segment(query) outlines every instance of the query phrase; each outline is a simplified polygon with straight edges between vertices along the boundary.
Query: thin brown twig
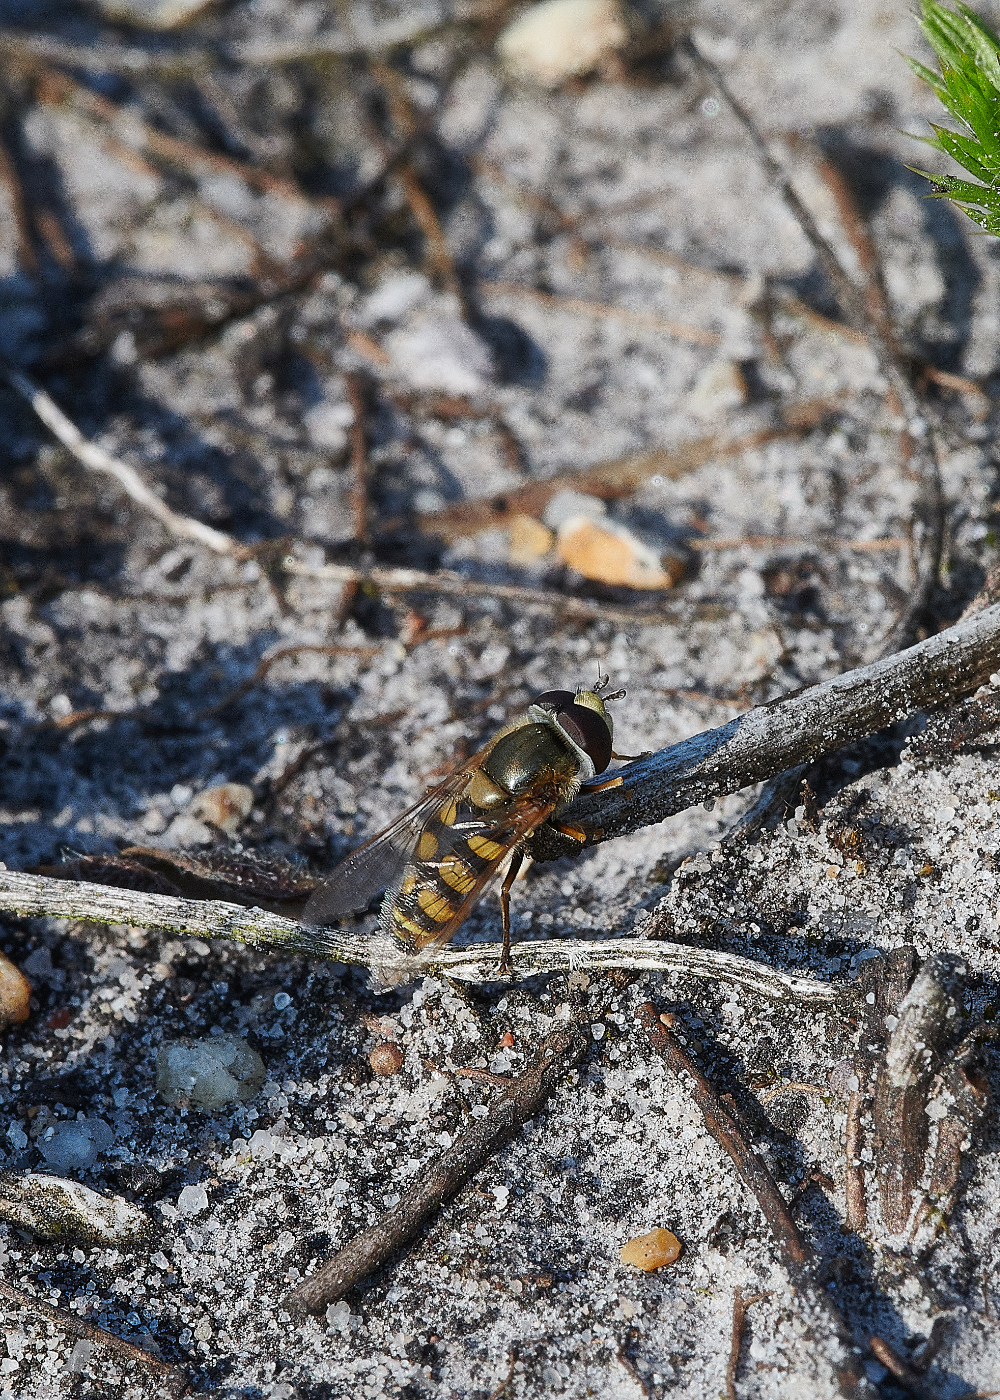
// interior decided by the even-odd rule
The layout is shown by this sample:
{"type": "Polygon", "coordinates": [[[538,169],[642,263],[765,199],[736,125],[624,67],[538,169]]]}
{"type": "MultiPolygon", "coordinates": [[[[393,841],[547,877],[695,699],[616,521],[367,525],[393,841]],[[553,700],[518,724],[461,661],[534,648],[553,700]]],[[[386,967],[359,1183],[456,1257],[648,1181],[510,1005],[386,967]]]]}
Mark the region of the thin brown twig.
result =
{"type": "MultiPolygon", "coordinates": [[[[457,299],[465,315],[467,310],[465,294],[437,212],[415,168],[412,158],[408,156],[397,164],[397,174],[407,205],[424,238],[426,253],[425,262],[432,279],[447,290],[457,299]]],[[[415,110],[399,73],[386,60],[378,60],[370,64],[371,73],[386,95],[390,112],[399,136],[411,146],[425,125],[415,110]]]]}
{"type": "Polygon", "coordinates": [[[847,1228],[856,1234],[863,1234],[867,1228],[867,1200],[863,1167],[860,1154],[862,1147],[862,1128],[861,1123],[863,1096],[860,1089],[851,1094],[848,1104],[845,1137],[845,1214],[847,1228]]]}
{"type": "MultiPolygon", "coordinates": [[[[87,124],[95,138],[110,155],[126,167],[159,183],[163,181],[163,172],[146,155],[164,159],[164,151],[159,149],[158,133],[149,127],[150,141],[136,140],[128,123],[117,121],[108,115],[118,112],[113,105],[92,97],[85,89],[78,89],[55,70],[45,69],[38,92],[39,101],[62,106],[71,94],[82,94],[71,107],[79,120],[87,124]]],[[[280,280],[286,271],[272,256],[245,224],[202,197],[196,188],[188,191],[188,197],[197,210],[244,247],[249,257],[249,271],[254,276],[280,280]]],[[[200,152],[200,148],[177,143],[191,152],[200,152]]],[[[177,165],[182,163],[176,158],[170,163],[177,165]]],[[[197,180],[192,170],[188,177],[197,180]]],[[[167,144],[174,138],[165,137],[167,144]]]]}
{"type": "Polygon", "coordinates": [[[513,1082],[510,1076],[497,1075],[476,1067],[454,1067],[449,1071],[456,1077],[476,1080],[507,1091],[513,1082]]]}
{"type": "Polygon", "coordinates": [[[973,418],[978,422],[985,421],[992,409],[992,400],[981,384],[968,377],[939,369],[933,366],[925,366],[921,372],[926,379],[949,391],[958,393],[973,401],[974,407],[970,406],[973,418]]]}
{"type": "Polygon", "coordinates": [[[869,1346],[874,1357],[887,1369],[901,1389],[916,1400],[937,1400],[937,1396],[927,1385],[918,1372],[913,1369],[885,1339],[875,1333],[870,1340],[869,1346]]]}
{"type": "Polygon", "coordinates": [[[517,1343],[512,1343],[508,1352],[509,1361],[508,1370],[505,1376],[490,1393],[486,1400],[499,1400],[511,1384],[519,1354],[519,1348],[517,1343]]]}
{"type": "Polygon", "coordinates": [[[747,1309],[755,1303],[772,1296],[771,1292],[758,1292],[744,1299],[741,1288],[737,1287],[734,1291],[730,1354],[727,1365],[725,1381],[727,1400],[738,1400],[736,1388],[736,1383],[747,1309]]]}
{"type": "Polygon", "coordinates": [[[457,298],[460,304],[464,306],[465,298],[443,230],[432,202],[417,174],[411,162],[404,162],[397,172],[408,205],[424,237],[427,250],[426,262],[433,279],[442,285],[457,298]]]}
{"type": "Polygon", "coordinates": [[[300,643],[281,647],[263,657],[250,677],[239,685],[222,700],[196,714],[195,721],[201,721],[217,715],[242,698],[262,682],[272,667],[280,661],[303,652],[334,656],[354,656],[364,659],[370,659],[381,652],[382,647],[357,647],[338,644],[300,643]]]}
{"type": "MultiPolygon", "coordinates": [[[[571,489],[606,500],[616,500],[630,495],[656,476],[675,481],[714,460],[741,455],[777,441],[809,432],[844,407],[842,399],[826,397],[784,405],[780,423],[736,437],[716,434],[607,461],[579,471],[564,473],[486,498],[469,501],[437,511],[417,514],[417,524],[422,532],[449,540],[490,528],[502,527],[515,513],[540,518],[547,504],[560,490],[571,489]]],[[[386,522],[382,528],[387,532],[401,527],[403,519],[386,522]]]]}
{"type": "Polygon", "coordinates": [[[127,111],[109,99],[78,84],[61,71],[42,69],[43,80],[38,93],[40,100],[51,105],[65,105],[91,121],[110,127],[122,143],[135,151],[145,151],[170,164],[198,176],[210,171],[218,174],[235,176],[253,189],[293,202],[313,207],[332,217],[338,210],[337,202],[329,197],[314,199],[306,195],[295,181],[236,158],[170,135],[145,122],[131,108],[127,111]]]}
{"type": "MultiPolygon", "coordinates": [[[[650,1382],[642,1376],[634,1362],[625,1349],[625,1342],[621,1341],[616,1344],[616,1359],[640,1388],[643,1395],[652,1400],[655,1393],[650,1382]]],[[[630,1329],[629,1337],[634,1339],[638,1334],[634,1329],[630,1329]]]]}
{"type": "Polygon", "coordinates": [[[898,359],[899,349],[891,316],[881,261],[873,238],[852,191],[843,175],[830,158],[815,151],[817,172],[832,194],[837,207],[841,225],[856,255],[867,284],[864,294],[867,314],[878,327],[893,356],[898,359]]]}
{"type": "Polygon", "coordinates": [[[92,71],[131,74],[165,73],[196,74],[217,69],[221,60],[248,67],[283,66],[386,51],[409,43],[441,26],[441,11],[422,13],[417,8],[400,18],[373,25],[359,25],[352,33],[338,28],[306,39],[233,41],[204,47],[161,42],[147,47],[102,41],[99,45],[74,43],[50,34],[0,27],[0,49],[24,59],[37,60],[92,71]]]}
{"type": "Polygon", "coordinates": [[[361,1232],[326,1263],[289,1294],[284,1305],[291,1312],[315,1312],[334,1302],[391,1261],[420,1231],[437,1210],[494,1156],[544,1104],[562,1076],[582,1058],[588,1042],[575,1026],[550,1034],[539,1048],[536,1064],[516,1079],[507,1094],[495,1104],[488,1116],[464,1129],[456,1141],[423,1176],[413,1190],[377,1224],[361,1232]]]}
{"type": "Polygon", "coordinates": [[[761,1104],[765,1104],[782,1095],[789,1093],[805,1093],[826,1099],[830,1090],[812,1084],[796,1082],[790,1082],[786,1084],[780,1084],[770,1089],[762,1091],[757,1096],[761,1104]]]}
{"type": "Polygon", "coordinates": [[[7,190],[16,233],[17,257],[23,272],[33,277],[39,273],[39,263],[32,236],[31,222],[23,187],[16,163],[8,150],[6,142],[0,132],[0,182],[7,190]]]}
{"type": "Polygon", "coordinates": [[[883,537],[867,540],[850,540],[816,535],[811,537],[797,536],[749,536],[743,537],[690,539],[685,542],[686,546],[696,552],[720,552],[742,548],[763,549],[774,549],[792,546],[801,546],[824,552],[840,549],[861,553],[875,553],[890,552],[907,548],[910,542],[900,537],[883,537]]]}
{"type": "Polygon", "coordinates": [[[403,593],[423,590],[462,597],[482,597],[515,605],[527,609],[555,610],[568,616],[590,621],[613,620],[636,626],[651,626],[674,620],[675,612],[662,608],[654,612],[613,607],[597,600],[582,598],[550,589],[498,584],[471,579],[455,571],[439,570],[433,573],[407,568],[379,568],[362,569],[340,564],[308,565],[289,556],[281,567],[290,575],[344,584],[367,583],[386,593],[403,593]]]}
{"type": "Polygon", "coordinates": [[[127,1365],[140,1367],[152,1376],[168,1397],[179,1397],[186,1392],[190,1383],[185,1373],[178,1368],[160,1360],[139,1347],[95,1324],[87,1322],[71,1313],[17,1290],[5,1281],[0,1280],[0,1297],[13,1306],[22,1308],[53,1323],[75,1337],[88,1341],[112,1353],[127,1365]]]}
{"type": "Polygon", "coordinates": [[[767,174],[806,236],[849,322],[866,337],[903,416],[902,449],[904,464],[911,463],[922,488],[915,521],[922,535],[916,543],[913,584],[907,604],[894,624],[887,646],[896,650],[909,645],[916,637],[938,579],[944,541],[945,506],[936,434],[930,429],[905,365],[902,361],[890,322],[883,318],[876,277],[867,279],[871,296],[849,278],[812,215],[798,195],[786,171],[772,153],[751,115],[738,101],[718,67],[704,55],[690,35],[683,40],[683,48],[714,87],[748,136],[767,174]]]}
{"type": "Polygon", "coordinates": [[[679,340],[701,345],[714,346],[721,343],[721,337],[716,333],[657,315],[607,303],[595,302],[580,298],[555,294],[518,283],[503,281],[480,281],[477,288],[483,297],[516,297],[529,300],[555,310],[599,320],[619,321],[638,328],[654,330],[679,340]]]}
{"type": "Polygon", "coordinates": [[[383,390],[385,396],[407,413],[450,420],[469,419],[491,423],[500,441],[506,465],[522,477],[525,473],[524,450],[516,435],[505,420],[501,408],[490,404],[477,404],[460,395],[390,391],[383,390]]]}
{"type": "Polygon", "coordinates": [[[365,388],[361,374],[349,373],[345,378],[347,398],[353,413],[349,439],[349,455],[351,475],[350,505],[353,522],[354,539],[360,545],[368,544],[370,534],[368,520],[368,460],[365,425],[367,414],[367,406],[365,388]]]}
{"type": "MultiPolygon", "coordinates": [[[[833,1334],[832,1340],[839,1354],[830,1357],[842,1395],[853,1397],[870,1396],[873,1392],[861,1365],[862,1352],[829,1294],[818,1282],[818,1258],[801,1235],[773,1176],[747,1141],[733,1107],[724,1102],[666,1024],[666,1019],[652,1003],[647,1003],[639,1010],[639,1021],[652,1046],[690,1094],[703,1117],[708,1130],[731,1159],[738,1172],[755,1197],[776,1242],[784,1265],[811,1318],[825,1315],[833,1334]]],[[[830,1356],[831,1345],[824,1339],[824,1351],[830,1356]]]]}

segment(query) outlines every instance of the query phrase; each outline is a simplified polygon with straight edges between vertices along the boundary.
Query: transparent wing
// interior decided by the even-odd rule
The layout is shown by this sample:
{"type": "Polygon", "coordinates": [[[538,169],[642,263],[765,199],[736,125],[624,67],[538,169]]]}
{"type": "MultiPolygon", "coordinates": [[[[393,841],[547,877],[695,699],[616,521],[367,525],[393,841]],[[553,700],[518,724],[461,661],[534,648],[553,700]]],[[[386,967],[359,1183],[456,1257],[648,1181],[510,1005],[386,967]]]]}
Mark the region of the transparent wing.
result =
{"type": "MultiPolygon", "coordinates": [[[[497,851],[469,887],[462,892],[463,897],[451,912],[451,917],[434,931],[433,936],[419,940],[416,949],[420,961],[424,961],[433,951],[451,939],[477,904],[505,871],[511,852],[553,813],[559,799],[554,794],[523,797],[486,820],[466,817],[460,808],[459,819],[449,831],[451,839],[442,843],[434,858],[421,861],[414,867],[417,875],[416,889],[428,884],[454,860],[453,848],[459,837],[478,836],[481,851],[495,845],[497,851]]],[[[454,888],[453,880],[445,880],[450,887],[454,888]]]]}
{"type": "Polygon", "coordinates": [[[463,794],[471,776],[486,757],[487,750],[482,750],[458,768],[380,833],[353,852],[335,869],[328,880],[310,897],[302,916],[304,922],[322,926],[351,914],[365,911],[374,897],[395,885],[413,853],[427,824],[435,819],[463,794]]]}

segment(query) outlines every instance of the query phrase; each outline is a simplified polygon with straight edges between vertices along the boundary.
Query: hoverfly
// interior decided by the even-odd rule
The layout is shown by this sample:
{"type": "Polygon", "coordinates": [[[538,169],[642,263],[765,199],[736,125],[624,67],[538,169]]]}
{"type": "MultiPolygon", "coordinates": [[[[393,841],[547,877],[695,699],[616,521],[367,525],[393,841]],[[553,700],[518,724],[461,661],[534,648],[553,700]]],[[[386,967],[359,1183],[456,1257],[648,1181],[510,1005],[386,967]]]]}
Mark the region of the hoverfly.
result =
{"type": "MultiPolygon", "coordinates": [[[[590,780],[604,771],[613,758],[613,722],[605,703],[625,695],[623,691],[601,696],[609,678],[600,677],[594,689],[547,691],[533,699],[526,710],[381,833],[347,857],[308,902],[302,919],[319,926],[366,909],[374,896],[385,890],[372,957],[376,985],[387,989],[415,973],[433,951],[450,940],[493,881],[503,876],[499,893],[503,938],[498,976],[511,973],[509,892],[524,860],[523,843],[547,821],[563,834],[584,844],[588,833],[555,820],[590,780]]],[[[615,778],[587,789],[593,791],[622,782],[615,778]]]]}

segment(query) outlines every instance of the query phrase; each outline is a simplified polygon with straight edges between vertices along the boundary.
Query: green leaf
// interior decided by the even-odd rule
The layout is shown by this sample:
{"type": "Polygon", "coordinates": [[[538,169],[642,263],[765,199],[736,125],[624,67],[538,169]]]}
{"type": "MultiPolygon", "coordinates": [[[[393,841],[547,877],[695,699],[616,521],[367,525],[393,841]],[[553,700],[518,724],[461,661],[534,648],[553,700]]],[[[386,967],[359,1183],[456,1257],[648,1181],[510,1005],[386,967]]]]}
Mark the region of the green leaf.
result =
{"type": "Polygon", "coordinates": [[[918,24],[938,59],[939,72],[913,59],[908,60],[914,73],[932,89],[947,114],[961,127],[958,131],[932,124],[934,136],[919,138],[952,158],[973,180],[918,171],[932,183],[932,196],[952,199],[981,229],[1000,235],[1000,151],[1000,40],[969,6],[957,0],[953,9],[935,0],[922,0],[918,24]]]}

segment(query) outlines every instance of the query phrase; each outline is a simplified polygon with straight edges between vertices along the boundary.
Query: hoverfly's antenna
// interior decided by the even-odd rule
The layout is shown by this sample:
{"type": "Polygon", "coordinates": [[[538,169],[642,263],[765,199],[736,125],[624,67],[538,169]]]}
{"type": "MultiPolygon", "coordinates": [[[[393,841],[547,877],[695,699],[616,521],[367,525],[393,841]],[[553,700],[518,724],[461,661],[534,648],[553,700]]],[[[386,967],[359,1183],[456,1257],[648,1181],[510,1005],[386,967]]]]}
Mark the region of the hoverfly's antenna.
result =
{"type": "Polygon", "coordinates": [[[601,672],[600,667],[598,667],[598,678],[594,688],[594,693],[600,696],[603,703],[622,698],[628,693],[623,689],[617,691],[606,695],[600,695],[604,688],[610,684],[610,676],[601,672]]]}

